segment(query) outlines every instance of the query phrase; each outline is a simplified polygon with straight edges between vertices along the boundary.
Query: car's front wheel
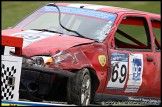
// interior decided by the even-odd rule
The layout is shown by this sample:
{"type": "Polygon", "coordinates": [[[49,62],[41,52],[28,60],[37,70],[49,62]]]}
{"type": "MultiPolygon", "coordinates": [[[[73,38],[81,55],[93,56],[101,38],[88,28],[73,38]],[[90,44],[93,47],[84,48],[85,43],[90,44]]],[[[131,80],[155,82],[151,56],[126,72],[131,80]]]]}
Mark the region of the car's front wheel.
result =
{"type": "Polygon", "coordinates": [[[75,77],[73,78],[69,78],[67,85],[67,101],[68,103],[72,103],[78,105],[86,106],[90,104],[91,96],[91,80],[90,73],[88,69],[84,68],[84,69],[77,71],[75,77]]]}

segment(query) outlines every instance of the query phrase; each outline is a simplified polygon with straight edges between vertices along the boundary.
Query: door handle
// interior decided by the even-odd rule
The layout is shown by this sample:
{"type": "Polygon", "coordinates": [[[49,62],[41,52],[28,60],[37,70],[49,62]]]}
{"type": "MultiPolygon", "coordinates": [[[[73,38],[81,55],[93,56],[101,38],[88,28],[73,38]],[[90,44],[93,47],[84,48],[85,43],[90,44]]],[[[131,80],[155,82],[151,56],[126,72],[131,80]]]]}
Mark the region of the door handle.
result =
{"type": "Polygon", "coordinates": [[[149,56],[148,55],[147,60],[148,62],[152,62],[153,61],[153,57],[149,56]]]}

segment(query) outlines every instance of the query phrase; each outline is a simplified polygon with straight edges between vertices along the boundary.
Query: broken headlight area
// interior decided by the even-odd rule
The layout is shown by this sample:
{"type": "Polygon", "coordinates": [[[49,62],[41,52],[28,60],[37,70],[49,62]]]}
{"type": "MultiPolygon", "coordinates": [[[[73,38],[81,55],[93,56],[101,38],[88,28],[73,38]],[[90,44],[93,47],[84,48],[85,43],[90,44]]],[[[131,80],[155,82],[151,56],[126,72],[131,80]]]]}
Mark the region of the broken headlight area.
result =
{"type": "Polygon", "coordinates": [[[23,60],[23,64],[31,66],[36,65],[34,66],[45,67],[52,62],[52,58],[48,56],[34,56],[30,58],[25,58],[24,56],[23,60]]]}
{"type": "Polygon", "coordinates": [[[59,98],[64,98],[59,96],[65,96],[66,88],[66,81],[67,77],[72,78],[73,78],[75,74],[66,70],[62,70],[60,66],[65,65],[75,64],[77,61],[75,57],[74,58],[75,54],[74,55],[69,52],[65,51],[62,51],[58,53],[52,56],[53,57],[47,56],[35,56],[28,58],[24,58],[23,61],[24,64],[22,68],[21,79],[20,94],[21,98],[33,100],[33,101],[38,99],[39,100],[44,99],[55,96],[59,98]],[[55,66],[58,66],[58,68],[56,67],[55,69],[55,66]],[[26,63],[27,65],[27,66],[25,65],[26,63]],[[51,66],[52,65],[54,66],[51,66]],[[64,95],[61,95],[62,94],[64,95]]]}
{"type": "Polygon", "coordinates": [[[60,52],[56,54],[53,56],[52,55],[54,65],[56,66],[54,67],[58,67],[59,65],[70,64],[74,64],[78,62],[76,57],[71,54],[70,52],[64,51],[60,51],[60,52]]]}

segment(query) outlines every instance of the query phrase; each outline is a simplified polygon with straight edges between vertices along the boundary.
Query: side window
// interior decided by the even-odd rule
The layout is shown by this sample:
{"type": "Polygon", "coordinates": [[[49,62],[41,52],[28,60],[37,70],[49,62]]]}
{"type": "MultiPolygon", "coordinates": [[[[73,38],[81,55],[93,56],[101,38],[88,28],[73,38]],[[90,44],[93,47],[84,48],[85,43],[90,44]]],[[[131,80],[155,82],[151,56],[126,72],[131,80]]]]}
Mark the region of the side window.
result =
{"type": "Polygon", "coordinates": [[[150,39],[150,35],[147,22],[145,18],[141,17],[125,17],[121,22],[119,26],[118,27],[117,32],[115,34],[115,47],[116,49],[120,48],[133,49],[151,49],[150,39]]]}
{"type": "Polygon", "coordinates": [[[153,19],[151,19],[151,21],[153,33],[155,37],[155,50],[157,51],[161,51],[161,31],[160,33],[161,27],[161,21],[153,19]]]}

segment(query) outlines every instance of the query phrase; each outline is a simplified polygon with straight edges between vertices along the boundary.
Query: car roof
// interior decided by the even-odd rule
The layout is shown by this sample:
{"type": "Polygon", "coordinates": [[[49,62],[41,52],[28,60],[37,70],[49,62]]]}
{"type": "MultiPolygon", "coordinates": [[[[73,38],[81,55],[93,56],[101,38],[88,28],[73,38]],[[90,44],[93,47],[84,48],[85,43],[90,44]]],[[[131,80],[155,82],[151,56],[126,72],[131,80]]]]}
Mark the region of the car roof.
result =
{"type": "MultiPolygon", "coordinates": [[[[147,12],[135,10],[126,8],[119,7],[109,6],[101,5],[91,4],[87,4],[73,3],[55,3],[56,5],[61,6],[73,7],[80,8],[90,9],[95,10],[107,12],[116,13],[122,13],[120,12],[125,13],[137,13],[146,14],[150,16],[150,17],[159,18],[161,17],[160,14],[158,14],[147,12]]],[[[48,3],[51,4],[55,4],[53,3],[48,3]]]]}

